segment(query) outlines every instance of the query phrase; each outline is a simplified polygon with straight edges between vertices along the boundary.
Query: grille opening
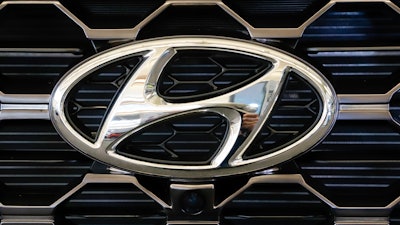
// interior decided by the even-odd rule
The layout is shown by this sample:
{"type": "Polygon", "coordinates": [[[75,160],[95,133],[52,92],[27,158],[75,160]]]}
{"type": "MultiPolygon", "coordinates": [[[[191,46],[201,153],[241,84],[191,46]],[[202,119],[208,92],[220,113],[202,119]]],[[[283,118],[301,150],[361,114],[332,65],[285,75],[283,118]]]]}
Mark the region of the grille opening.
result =
{"type": "Polygon", "coordinates": [[[351,49],[329,48],[318,50],[318,48],[315,49],[309,48],[307,54],[318,68],[330,79],[337,93],[342,94],[356,94],[360,93],[379,94],[385,93],[392,89],[394,85],[400,82],[400,50],[379,49],[379,48],[369,50],[360,48],[352,50],[351,49]]]}
{"type": "Polygon", "coordinates": [[[313,42],[325,46],[386,46],[399,45],[400,41],[400,15],[385,3],[369,2],[361,3],[337,3],[308,27],[301,38],[301,42],[309,43],[313,42]]]}
{"type": "Polygon", "coordinates": [[[81,28],[73,22],[57,8],[52,5],[21,5],[8,5],[0,10],[0,91],[7,94],[50,94],[57,80],[74,65],[84,58],[93,53],[90,42],[85,36],[81,28]]]}
{"type": "Polygon", "coordinates": [[[400,195],[399,187],[400,169],[400,158],[399,154],[400,136],[399,130],[388,121],[337,121],[332,131],[325,140],[311,151],[300,157],[297,161],[301,172],[311,185],[330,200],[340,206],[378,206],[382,207],[387,205],[394,200],[400,195]]]}
{"type": "Polygon", "coordinates": [[[215,194],[215,205],[218,205],[236,192],[241,188],[246,185],[247,181],[248,183],[249,177],[246,175],[234,175],[236,176],[223,177],[219,177],[219,178],[214,180],[215,194]]]}
{"type": "Polygon", "coordinates": [[[270,117],[266,122],[254,141],[246,151],[243,157],[244,159],[248,159],[268,154],[274,151],[290,144],[302,137],[319,118],[321,107],[321,101],[319,96],[311,86],[307,83],[298,75],[294,72],[289,72],[286,85],[283,89],[280,99],[278,99],[275,107],[271,113],[270,117]]]}
{"type": "Polygon", "coordinates": [[[272,63],[266,60],[244,55],[231,52],[226,52],[207,50],[180,50],[166,66],[161,75],[157,85],[157,93],[168,102],[184,102],[197,100],[201,100],[223,94],[249,83],[264,75],[272,67],[272,63]]]}
{"type": "Polygon", "coordinates": [[[166,216],[161,206],[138,188],[132,184],[104,183],[90,183],[85,186],[56,209],[55,216],[56,224],[75,225],[79,225],[96,224],[100,225],[117,224],[125,225],[132,224],[149,224],[160,225],[166,223],[166,216]]]}
{"type": "Polygon", "coordinates": [[[306,52],[310,58],[311,62],[330,79],[338,94],[347,94],[366,93],[370,94],[379,93],[385,93],[391,89],[394,85],[400,82],[400,52],[395,47],[391,48],[390,46],[400,46],[400,15],[390,7],[384,3],[362,3],[337,3],[307,28],[299,42],[297,49],[306,52]]]}
{"type": "Polygon", "coordinates": [[[50,94],[59,78],[69,69],[85,57],[80,49],[56,49],[56,51],[52,51],[51,49],[24,49],[19,50],[13,49],[0,49],[0,91],[7,94],[50,94]]]}
{"type": "Polygon", "coordinates": [[[82,29],[63,13],[54,5],[40,4],[12,4],[6,6],[0,10],[0,48],[10,48],[10,46],[21,48],[75,48],[78,46],[83,46],[86,48],[90,49],[90,42],[86,37],[82,29]]]}
{"type": "Polygon", "coordinates": [[[140,131],[127,138],[116,147],[117,153],[129,157],[152,162],[181,164],[200,165],[207,164],[218,151],[224,142],[225,136],[228,130],[228,122],[225,118],[218,114],[209,112],[194,112],[188,114],[163,120],[144,128],[140,131]]]}
{"type": "Polygon", "coordinates": [[[400,1],[398,0],[392,0],[392,2],[398,6],[399,8],[400,6],[400,1]]]}
{"type": "Polygon", "coordinates": [[[397,204],[392,210],[391,215],[390,213],[389,220],[391,225],[399,225],[400,223],[400,204],[397,204]]]}
{"type": "Polygon", "coordinates": [[[127,59],[104,66],[83,79],[68,94],[65,106],[69,116],[68,119],[82,134],[92,141],[96,139],[98,131],[107,111],[111,104],[112,100],[117,94],[119,89],[124,85],[125,81],[134,71],[141,61],[141,56],[135,56],[127,59]]]}
{"type": "Polygon", "coordinates": [[[249,0],[223,0],[223,2],[254,27],[261,28],[297,28],[311,17],[320,9],[330,1],[324,0],[249,0]]]}
{"type": "Polygon", "coordinates": [[[246,28],[239,23],[218,6],[170,6],[152,20],[146,25],[143,28],[138,35],[138,39],[142,39],[174,35],[213,35],[233,37],[247,39],[251,39],[246,28]]]}
{"type": "Polygon", "coordinates": [[[265,184],[262,183],[258,184],[254,184],[225,206],[221,214],[221,225],[234,225],[253,224],[257,225],[266,224],[323,224],[333,224],[333,217],[329,207],[315,196],[298,184],[279,184],[271,183],[265,184]]]}
{"type": "Polygon", "coordinates": [[[0,121],[0,130],[0,203],[7,205],[49,205],[71,189],[75,184],[80,182],[81,178],[89,171],[92,161],[83,155],[74,150],[58,136],[50,121],[35,120],[19,121],[0,121]]]}
{"type": "Polygon", "coordinates": [[[137,0],[133,1],[127,0],[103,1],[99,0],[91,0],[75,1],[61,0],[60,2],[89,27],[99,29],[104,29],[133,28],[163,4],[166,0],[154,0],[150,1],[146,0],[137,0]]]}

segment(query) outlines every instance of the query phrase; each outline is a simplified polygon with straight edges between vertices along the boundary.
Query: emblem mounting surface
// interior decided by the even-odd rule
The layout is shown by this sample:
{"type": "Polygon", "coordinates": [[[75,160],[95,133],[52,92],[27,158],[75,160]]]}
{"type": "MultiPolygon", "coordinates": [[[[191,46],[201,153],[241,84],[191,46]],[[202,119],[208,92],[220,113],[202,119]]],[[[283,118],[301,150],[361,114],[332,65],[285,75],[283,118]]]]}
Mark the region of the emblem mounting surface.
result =
{"type": "Polygon", "coordinates": [[[240,40],[205,37],[174,37],[133,43],[121,46],[101,53],[83,62],[69,71],[59,82],[53,92],[50,107],[50,116],[57,130],[64,139],[77,149],[97,160],[125,170],[170,177],[189,178],[199,178],[221,176],[248,172],[270,167],[292,158],[309,149],[320,141],[330,130],[335,121],[337,113],[337,102],[335,93],[327,80],[308,64],[289,54],[268,46],[240,40]],[[227,52],[253,57],[270,62],[272,66],[256,79],[237,88],[216,96],[190,102],[176,103],[168,102],[157,93],[157,85],[161,74],[164,68],[177,53],[186,50],[199,50],[227,52]],[[132,135],[151,125],[164,120],[196,112],[205,112],[217,114],[227,119],[228,125],[226,135],[213,157],[208,163],[200,165],[165,163],[160,163],[132,158],[118,153],[116,149],[121,143],[132,135]],[[263,125],[270,116],[290,72],[294,72],[312,87],[319,96],[321,103],[319,116],[311,128],[297,140],[273,152],[250,159],[244,159],[243,155],[261,130],[263,125]],[[65,108],[66,96],[82,79],[92,74],[95,70],[111,63],[126,59],[131,56],[141,56],[143,60],[133,73],[127,80],[110,106],[101,125],[96,140],[89,140],[79,133],[69,121],[65,108]],[[238,139],[243,131],[243,114],[257,114],[257,121],[242,142],[238,144],[238,139]],[[245,93],[255,93],[259,98],[250,101],[234,97],[245,93]]]}

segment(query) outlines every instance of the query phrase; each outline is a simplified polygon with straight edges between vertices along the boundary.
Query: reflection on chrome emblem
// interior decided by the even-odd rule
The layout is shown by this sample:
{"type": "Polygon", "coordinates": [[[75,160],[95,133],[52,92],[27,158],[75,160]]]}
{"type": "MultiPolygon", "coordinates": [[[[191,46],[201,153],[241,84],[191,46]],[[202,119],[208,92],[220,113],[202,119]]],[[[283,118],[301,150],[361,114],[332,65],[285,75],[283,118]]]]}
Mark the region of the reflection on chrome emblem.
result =
{"type": "Polygon", "coordinates": [[[176,37],[132,43],[104,52],[82,63],[67,73],[60,81],[53,92],[50,107],[51,118],[60,135],[77,149],[94,158],[115,167],[125,170],[170,177],[189,178],[215,177],[254,171],[270,167],[292,158],[309,149],[320,141],[330,130],[335,120],[337,113],[337,102],[335,94],[328,81],[312,67],[291,55],[271,47],[254,43],[239,40],[204,37],[176,37]],[[184,50],[206,50],[220,52],[228,52],[251,57],[270,62],[272,66],[256,79],[215,96],[178,103],[167,101],[158,94],[157,85],[164,68],[178,52],[184,50]],[[212,113],[225,118],[228,122],[226,134],[220,146],[210,160],[201,165],[188,163],[164,163],[129,157],[118,152],[115,148],[131,136],[150,126],[162,121],[196,112],[212,113]],[[313,88],[319,97],[321,103],[318,118],[303,136],[279,149],[250,158],[243,157],[247,149],[252,143],[269,117],[286,82],[288,73],[294,70],[301,78],[313,88]],[[66,96],[80,81],[102,66],[137,54],[143,58],[142,62],[126,82],[112,102],[98,132],[97,138],[93,141],[80,134],[74,126],[70,124],[65,107],[66,96]],[[238,140],[245,128],[248,132],[238,147],[238,140]],[[253,95],[252,97],[239,98],[244,95],[253,95]]]}

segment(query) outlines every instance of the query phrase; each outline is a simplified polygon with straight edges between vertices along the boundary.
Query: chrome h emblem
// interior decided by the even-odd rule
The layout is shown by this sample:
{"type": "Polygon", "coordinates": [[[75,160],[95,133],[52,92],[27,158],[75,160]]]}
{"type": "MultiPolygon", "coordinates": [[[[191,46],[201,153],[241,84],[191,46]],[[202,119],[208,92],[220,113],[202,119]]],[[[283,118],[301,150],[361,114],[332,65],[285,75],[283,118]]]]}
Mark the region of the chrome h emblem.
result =
{"type": "Polygon", "coordinates": [[[335,93],[325,78],[314,69],[294,56],[271,47],[250,42],[238,40],[207,37],[176,37],[134,43],[113,49],[99,54],[69,71],[60,81],[53,92],[50,107],[51,118],[60,135],[77,149],[98,160],[125,170],[171,177],[192,178],[221,176],[252,171],[270,167],[289,159],[307,150],[320,141],[330,130],[335,120],[337,112],[337,102],[335,93]],[[166,101],[157,94],[156,87],[161,72],[178,50],[196,49],[231,52],[255,57],[272,62],[272,68],[259,78],[252,82],[222,95],[203,100],[181,103],[170,103],[166,101]],[[197,111],[214,112],[229,120],[227,135],[222,145],[209,164],[203,165],[182,165],[166,164],[151,162],[129,158],[119,154],[115,150],[116,146],[130,135],[155,122],[168,118],[174,117],[197,111]],[[284,84],[286,75],[291,70],[295,71],[314,88],[319,95],[323,103],[320,118],[306,135],[295,142],[270,154],[246,160],[242,157],[247,148],[252,142],[264,123],[268,118],[284,84]],[[94,142],[88,140],[77,132],[68,122],[64,106],[67,95],[75,85],[97,68],[112,61],[118,61],[131,55],[139,55],[143,56],[143,61],[120,92],[118,96],[111,106],[100,129],[98,137],[94,142]],[[256,114],[258,121],[248,135],[240,147],[231,152],[242,127],[243,114],[256,114]],[[242,93],[255,93],[259,98],[253,102],[247,102],[234,97],[242,93]],[[262,85],[264,92],[258,90],[262,85]]]}

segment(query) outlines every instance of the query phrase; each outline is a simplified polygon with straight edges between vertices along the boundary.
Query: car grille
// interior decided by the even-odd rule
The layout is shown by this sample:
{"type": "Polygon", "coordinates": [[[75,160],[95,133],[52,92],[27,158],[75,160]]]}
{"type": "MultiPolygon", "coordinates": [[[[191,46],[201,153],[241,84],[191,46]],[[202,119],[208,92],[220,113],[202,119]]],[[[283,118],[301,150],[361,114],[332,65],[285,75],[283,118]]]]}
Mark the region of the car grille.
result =
{"type": "MultiPolygon", "coordinates": [[[[353,0],[278,0],[138,1],[119,0],[106,2],[98,0],[68,1],[11,1],[0,1],[0,208],[2,224],[192,224],[220,224],[227,225],[262,224],[400,224],[400,130],[399,126],[400,40],[400,0],[357,1],[353,0]],[[290,52],[305,60],[324,74],[337,92],[340,105],[338,120],[331,132],[321,143],[299,157],[263,171],[208,180],[198,180],[152,177],[119,170],[95,161],[75,150],[58,135],[47,115],[48,100],[56,83],[67,71],[94,54],[130,41],[164,37],[169,35],[213,35],[238,38],[275,46],[290,52]],[[197,215],[174,211],[173,205],[177,203],[174,185],[211,185],[213,194],[206,194],[214,208],[197,215]],[[25,118],[28,111],[32,118],[25,118]]],[[[181,102],[213,96],[247,82],[269,69],[269,65],[250,58],[239,58],[240,62],[246,62],[238,69],[233,64],[238,64],[236,54],[220,55],[205,50],[201,58],[191,58],[191,52],[185,50],[166,70],[158,90],[169,102],[181,102]],[[199,80],[196,74],[207,68],[208,80],[199,80]]],[[[172,120],[147,127],[143,136],[131,136],[121,153],[132,156],[129,145],[140,149],[139,154],[132,157],[147,157],[149,152],[154,155],[151,160],[160,161],[170,160],[203,162],[208,160],[223,139],[227,124],[219,115],[206,114],[197,119],[184,115],[185,124],[172,120]],[[180,158],[172,159],[164,156],[169,147],[179,150],[180,158]],[[196,146],[190,149],[181,144],[187,141],[196,146]],[[160,139],[156,146],[151,143],[154,139],[160,139]],[[189,152],[198,149],[194,155],[189,152]]],[[[69,121],[88,139],[94,140],[111,101],[130,74],[141,61],[139,56],[106,67],[89,77],[70,93],[66,107],[70,115],[69,121]]],[[[309,87],[304,87],[294,73],[288,86],[289,93],[280,99],[282,108],[273,118],[262,143],[272,148],[286,144],[270,135],[272,128],[287,126],[292,130],[313,123],[320,106],[314,104],[318,99],[309,87]],[[301,115],[286,111],[285,104],[294,104],[301,115]]],[[[250,158],[260,152],[251,152],[250,158]]]]}

